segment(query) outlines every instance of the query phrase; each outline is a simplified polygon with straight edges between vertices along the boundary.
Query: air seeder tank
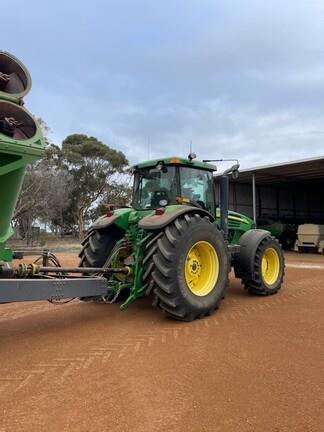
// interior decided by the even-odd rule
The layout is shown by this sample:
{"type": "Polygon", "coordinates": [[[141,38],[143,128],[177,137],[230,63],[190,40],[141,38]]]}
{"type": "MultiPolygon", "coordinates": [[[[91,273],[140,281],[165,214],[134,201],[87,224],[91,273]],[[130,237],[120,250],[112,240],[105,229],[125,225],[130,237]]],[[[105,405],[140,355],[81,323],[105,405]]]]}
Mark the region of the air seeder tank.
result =
{"type": "Polygon", "coordinates": [[[11,221],[18,198],[22,184],[26,167],[30,163],[38,159],[43,155],[45,147],[45,141],[36,121],[33,117],[23,106],[23,98],[29,91],[31,87],[31,79],[28,71],[24,65],[16,58],[12,55],[6,52],[0,51],[0,261],[12,261],[12,251],[4,246],[13,233],[11,226],[11,221]]]}

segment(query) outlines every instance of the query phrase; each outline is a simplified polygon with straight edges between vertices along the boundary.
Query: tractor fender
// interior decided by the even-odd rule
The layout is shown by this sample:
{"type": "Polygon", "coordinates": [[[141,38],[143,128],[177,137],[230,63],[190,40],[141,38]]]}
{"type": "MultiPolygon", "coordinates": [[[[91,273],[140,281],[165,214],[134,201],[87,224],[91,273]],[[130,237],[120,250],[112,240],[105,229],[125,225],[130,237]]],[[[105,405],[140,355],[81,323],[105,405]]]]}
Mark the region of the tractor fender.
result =
{"type": "Polygon", "coordinates": [[[115,222],[118,218],[117,214],[112,216],[102,216],[97,219],[93,224],[91,227],[91,229],[93,229],[97,230],[106,228],[115,223],[115,222]]]}
{"type": "Polygon", "coordinates": [[[172,211],[166,212],[161,215],[152,214],[145,217],[139,222],[139,228],[147,230],[158,230],[163,228],[168,225],[173,221],[180,216],[185,214],[192,213],[197,214],[203,217],[207,216],[212,222],[216,219],[206,210],[197,208],[198,207],[186,206],[182,206],[172,211]]]}
{"type": "Polygon", "coordinates": [[[93,224],[90,228],[91,231],[93,229],[98,230],[107,228],[112,225],[116,225],[120,228],[124,230],[128,229],[128,221],[130,214],[133,210],[130,208],[119,208],[121,209],[114,210],[111,215],[104,215],[98,218],[93,224]]]}
{"type": "Polygon", "coordinates": [[[240,239],[239,246],[240,244],[240,252],[234,255],[233,261],[233,265],[235,273],[236,278],[248,279],[253,278],[254,274],[254,262],[255,256],[257,249],[260,244],[266,237],[271,236],[270,232],[260,229],[251,229],[243,234],[240,239]]]}

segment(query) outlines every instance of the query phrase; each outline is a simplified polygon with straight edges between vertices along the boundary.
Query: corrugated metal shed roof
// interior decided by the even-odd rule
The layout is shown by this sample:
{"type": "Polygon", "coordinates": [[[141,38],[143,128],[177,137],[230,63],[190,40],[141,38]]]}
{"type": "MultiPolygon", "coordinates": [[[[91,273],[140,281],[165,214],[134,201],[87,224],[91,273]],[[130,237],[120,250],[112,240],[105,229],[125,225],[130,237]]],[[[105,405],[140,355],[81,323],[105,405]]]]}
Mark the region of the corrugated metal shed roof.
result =
{"type": "Polygon", "coordinates": [[[278,183],[299,181],[312,180],[324,178],[324,156],[300,160],[288,162],[240,170],[239,178],[235,180],[231,178],[231,182],[247,183],[251,181],[253,174],[256,174],[256,183],[278,183]]]}

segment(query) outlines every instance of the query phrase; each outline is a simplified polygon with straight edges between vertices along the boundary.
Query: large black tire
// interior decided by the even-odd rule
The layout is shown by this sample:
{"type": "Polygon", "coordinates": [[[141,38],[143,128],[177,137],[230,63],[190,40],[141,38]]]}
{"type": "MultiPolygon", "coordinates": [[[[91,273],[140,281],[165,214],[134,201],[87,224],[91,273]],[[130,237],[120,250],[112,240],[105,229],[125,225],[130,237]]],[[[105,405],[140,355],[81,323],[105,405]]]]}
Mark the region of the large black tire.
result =
{"type": "Polygon", "coordinates": [[[142,280],[143,285],[146,285],[146,290],[145,292],[147,296],[153,292],[155,284],[152,274],[155,266],[153,259],[154,255],[157,251],[158,247],[157,244],[157,240],[163,236],[163,232],[157,232],[149,242],[145,246],[144,256],[143,260],[143,264],[144,270],[142,280]]]}
{"type": "Polygon", "coordinates": [[[117,241],[121,239],[124,233],[125,232],[116,226],[112,226],[107,229],[93,230],[95,229],[90,230],[86,237],[82,242],[82,249],[79,255],[80,258],[79,267],[100,267],[104,266],[110,255],[117,241]]]}
{"type": "Polygon", "coordinates": [[[269,235],[262,240],[258,246],[254,257],[252,257],[253,261],[254,271],[253,278],[241,280],[244,286],[250,294],[265,296],[272,295],[276,293],[280,290],[284,276],[284,255],[280,244],[277,239],[269,235]],[[262,270],[262,261],[266,259],[266,270],[262,270]],[[269,259],[265,258],[270,255],[273,255],[273,259],[269,259]],[[278,271],[274,268],[270,266],[278,266],[278,271]]]}
{"type": "MultiPolygon", "coordinates": [[[[191,216],[187,214],[178,218],[165,228],[163,234],[152,247],[156,248],[153,255],[154,269],[152,275],[154,282],[154,293],[156,297],[155,303],[169,316],[177,320],[189,321],[209,315],[218,307],[228,284],[228,275],[230,269],[228,251],[221,233],[215,224],[211,223],[208,217],[201,218],[198,214],[191,216]],[[217,278],[212,278],[212,289],[204,295],[194,293],[186,276],[186,270],[191,249],[196,247],[198,242],[204,242],[212,253],[208,252],[210,256],[215,256],[218,260],[218,269],[217,278]]],[[[212,264],[206,268],[205,264],[199,264],[199,275],[212,274],[212,264]]]]}
{"type": "MultiPolygon", "coordinates": [[[[108,260],[116,244],[124,235],[124,231],[116,226],[112,226],[105,229],[96,230],[92,229],[90,230],[82,242],[82,249],[79,255],[80,258],[79,267],[103,267],[108,260]]],[[[88,298],[81,298],[81,300],[87,301],[92,299],[96,300],[95,296],[88,298]]]]}

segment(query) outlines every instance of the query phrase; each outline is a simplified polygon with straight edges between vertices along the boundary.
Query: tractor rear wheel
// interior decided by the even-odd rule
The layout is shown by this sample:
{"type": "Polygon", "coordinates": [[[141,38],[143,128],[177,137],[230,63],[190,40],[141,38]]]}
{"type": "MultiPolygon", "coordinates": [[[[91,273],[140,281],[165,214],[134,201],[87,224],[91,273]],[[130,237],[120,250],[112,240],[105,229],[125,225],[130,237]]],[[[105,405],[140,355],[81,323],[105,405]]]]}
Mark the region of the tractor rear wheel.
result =
{"type": "MultiPolygon", "coordinates": [[[[108,262],[111,255],[117,242],[123,237],[124,231],[114,225],[106,229],[97,230],[95,229],[90,230],[82,242],[82,249],[79,255],[80,258],[79,267],[104,267],[108,262]]],[[[96,298],[81,298],[81,300],[87,301],[92,299],[96,300],[96,298]]]]}
{"type": "Polygon", "coordinates": [[[156,302],[165,313],[171,317],[180,320],[189,321],[209,315],[217,308],[224,295],[225,290],[228,284],[228,276],[230,268],[228,252],[223,237],[216,224],[211,223],[208,217],[201,218],[198,214],[191,216],[187,214],[173,222],[165,228],[162,236],[157,241],[156,252],[153,256],[154,268],[152,275],[154,282],[154,291],[156,298],[156,302]]]}
{"type": "Polygon", "coordinates": [[[79,254],[80,260],[79,267],[103,267],[107,261],[115,245],[122,237],[124,232],[116,226],[112,226],[107,229],[95,230],[91,230],[82,242],[82,249],[79,254]]]}
{"type": "Polygon", "coordinates": [[[284,276],[284,255],[278,240],[269,235],[261,241],[256,251],[253,262],[254,268],[254,275],[253,279],[243,280],[244,287],[252,294],[265,296],[277,293],[281,287],[284,276]]]}

